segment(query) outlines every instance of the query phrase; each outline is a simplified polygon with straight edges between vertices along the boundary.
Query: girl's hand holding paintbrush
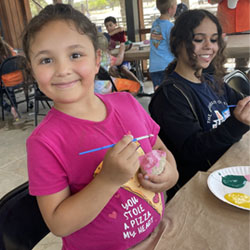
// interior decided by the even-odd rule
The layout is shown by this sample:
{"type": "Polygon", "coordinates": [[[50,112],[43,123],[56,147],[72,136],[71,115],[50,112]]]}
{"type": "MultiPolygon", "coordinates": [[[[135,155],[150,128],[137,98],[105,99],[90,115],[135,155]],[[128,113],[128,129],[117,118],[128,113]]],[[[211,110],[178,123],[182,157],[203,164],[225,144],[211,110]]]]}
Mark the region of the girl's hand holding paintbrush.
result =
{"type": "Polygon", "coordinates": [[[130,135],[125,135],[119,142],[115,144],[115,146],[108,150],[104,158],[102,170],[98,176],[102,178],[106,181],[113,183],[118,187],[126,183],[129,179],[133,177],[139,168],[139,155],[137,151],[137,144],[131,140],[134,138],[130,135]]]}
{"type": "Polygon", "coordinates": [[[234,110],[233,113],[236,119],[241,122],[249,126],[250,126],[250,96],[248,96],[238,102],[237,105],[234,110]]]}
{"type": "Polygon", "coordinates": [[[99,174],[97,178],[103,178],[104,182],[115,184],[117,188],[124,184],[138,172],[138,179],[141,184],[144,188],[148,189],[154,192],[160,192],[165,191],[169,189],[175,185],[178,179],[178,173],[173,155],[165,146],[161,140],[158,136],[155,144],[152,151],[157,150],[164,152],[167,156],[163,170],[160,174],[151,173],[153,174],[146,173],[142,168],[138,171],[140,167],[139,157],[139,153],[137,151],[138,144],[134,143],[137,141],[148,138],[153,136],[152,134],[135,138],[130,134],[125,136],[117,143],[108,145],[79,153],[81,155],[105,149],[110,148],[107,152],[104,158],[102,170],[99,174]]]}

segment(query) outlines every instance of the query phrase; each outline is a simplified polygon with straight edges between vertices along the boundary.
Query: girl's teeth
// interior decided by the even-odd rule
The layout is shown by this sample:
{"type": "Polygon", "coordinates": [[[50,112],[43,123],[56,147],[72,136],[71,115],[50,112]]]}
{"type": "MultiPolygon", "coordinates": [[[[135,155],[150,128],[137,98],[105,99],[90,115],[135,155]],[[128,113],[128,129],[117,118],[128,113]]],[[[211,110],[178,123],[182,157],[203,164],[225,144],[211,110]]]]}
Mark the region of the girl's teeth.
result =
{"type": "Polygon", "coordinates": [[[209,58],[209,55],[201,55],[201,57],[205,58],[209,58]]]}

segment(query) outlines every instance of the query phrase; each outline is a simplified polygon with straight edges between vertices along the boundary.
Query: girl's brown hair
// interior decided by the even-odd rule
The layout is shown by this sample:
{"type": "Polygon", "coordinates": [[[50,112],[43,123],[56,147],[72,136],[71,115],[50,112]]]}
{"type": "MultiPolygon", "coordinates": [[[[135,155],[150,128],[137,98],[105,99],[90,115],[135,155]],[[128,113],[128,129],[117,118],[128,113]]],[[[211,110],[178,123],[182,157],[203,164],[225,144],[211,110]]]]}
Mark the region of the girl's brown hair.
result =
{"type": "Polygon", "coordinates": [[[95,25],[83,14],[79,11],[75,9],[69,4],[62,4],[58,3],[58,4],[46,6],[37,16],[33,17],[25,29],[23,35],[23,50],[28,61],[30,62],[29,51],[31,41],[35,37],[36,33],[40,31],[45,25],[52,21],[63,20],[69,22],[73,22],[73,23],[78,31],[80,33],[88,36],[92,42],[95,50],[97,50],[97,30],[95,25]]]}

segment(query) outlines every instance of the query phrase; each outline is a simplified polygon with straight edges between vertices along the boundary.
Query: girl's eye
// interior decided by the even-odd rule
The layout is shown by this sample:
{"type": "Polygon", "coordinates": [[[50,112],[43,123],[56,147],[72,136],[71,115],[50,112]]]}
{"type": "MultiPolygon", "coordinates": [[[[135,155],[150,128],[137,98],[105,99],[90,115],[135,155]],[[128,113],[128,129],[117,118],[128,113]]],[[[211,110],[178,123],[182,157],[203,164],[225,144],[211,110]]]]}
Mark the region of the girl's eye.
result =
{"type": "Polygon", "coordinates": [[[80,58],[82,56],[78,53],[73,53],[71,56],[72,59],[80,58]]]}
{"type": "Polygon", "coordinates": [[[48,64],[52,62],[52,59],[50,58],[45,58],[41,60],[41,64],[48,64]]]}
{"type": "Polygon", "coordinates": [[[192,41],[199,43],[203,42],[203,39],[195,39],[192,41]]]}
{"type": "Polygon", "coordinates": [[[211,43],[215,43],[219,40],[217,39],[211,39],[211,41],[210,39],[211,43]]]}

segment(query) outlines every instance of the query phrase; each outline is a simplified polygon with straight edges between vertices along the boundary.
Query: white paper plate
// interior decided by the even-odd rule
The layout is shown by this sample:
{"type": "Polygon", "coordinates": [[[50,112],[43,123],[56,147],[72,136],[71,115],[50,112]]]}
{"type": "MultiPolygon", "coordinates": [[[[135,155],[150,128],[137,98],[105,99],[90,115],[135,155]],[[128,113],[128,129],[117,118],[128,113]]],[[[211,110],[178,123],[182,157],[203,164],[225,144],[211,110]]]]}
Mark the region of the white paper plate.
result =
{"type": "Polygon", "coordinates": [[[246,194],[250,196],[250,183],[248,180],[244,187],[240,188],[232,188],[227,186],[222,183],[222,177],[229,175],[238,175],[242,176],[249,175],[250,173],[250,166],[236,166],[234,167],[226,168],[217,170],[210,174],[207,180],[207,183],[210,190],[216,197],[225,202],[229,204],[245,210],[250,210],[249,208],[245,208],[234,204],[225,199],[224,196],[229,193],[241,193],[246,194]]]}

